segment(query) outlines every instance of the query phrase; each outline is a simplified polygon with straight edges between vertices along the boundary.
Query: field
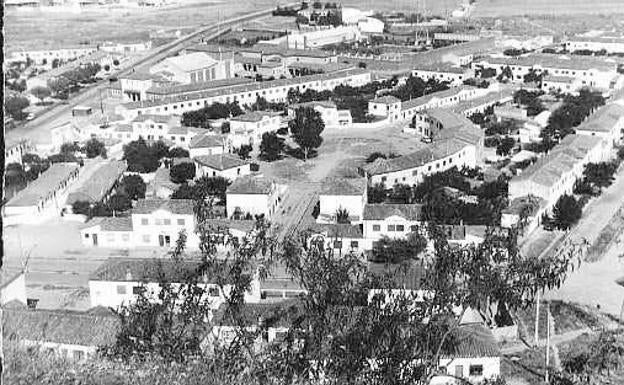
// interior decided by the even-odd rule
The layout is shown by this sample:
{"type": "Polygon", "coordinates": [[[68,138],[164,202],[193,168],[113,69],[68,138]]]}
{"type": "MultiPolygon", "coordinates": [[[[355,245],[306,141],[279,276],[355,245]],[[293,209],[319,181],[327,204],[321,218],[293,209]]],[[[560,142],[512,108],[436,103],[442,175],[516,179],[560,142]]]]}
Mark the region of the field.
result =
{"type": "Polygon", "coordinates": [[[80,13],[66,12],[52,12],[12,10],[5,14],[5,42],[7,51],[18,49],[41,49],[74,45],[84,42],[121,41],[128,41],[148,39],[150,32],[182,30],[215,23],[219,19],[223,19],[265,8],[272,8],[276,3],[272,0],[259,0],[239,2],[227,2],[220,0],[210,0],[196,3],[158,9],[109,7],[84,11],[80,13]]]}

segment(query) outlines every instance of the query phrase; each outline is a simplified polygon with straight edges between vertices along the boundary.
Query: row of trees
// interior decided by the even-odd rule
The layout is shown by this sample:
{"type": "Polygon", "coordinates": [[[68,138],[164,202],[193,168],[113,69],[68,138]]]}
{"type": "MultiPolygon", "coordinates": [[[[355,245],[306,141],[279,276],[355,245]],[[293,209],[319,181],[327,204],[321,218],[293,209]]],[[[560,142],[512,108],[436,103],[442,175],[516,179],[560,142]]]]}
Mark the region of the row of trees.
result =
{"type": "Polygon", "coordinates": [[[88,218],[106,216],[112,216],[128,210],[132,208],[132,200],[145,199],[146,185],[143,180],[139,175],[125,175],[116,189],[116,193],[103,202],[98,202],[92,203],[85,201],[76,201],[72,206],[72,210],[74,214],[81,214],[87,216],[88,218]]]}
{"type": "Polygon", "coordinates": [[[219,103],[217,102],[197,110],[185,112],[183,113],[181,122],[183,126],[207,128],[211,128],[210,124],[212,120],[232,118],[243,114],[244,113],[236,100],[235,102],[219,103]]]}
{"type": "Polygon", "coordinates": [[[58,76],[51,78],[47,81],[47,86],[51,92],[51,94],[60,99],[67,99],[70,93],[75,92],[81,88],[85,84],[96,82],[95,76],[101,71],[101,66],[97,63],[87,63],[65,72],[58,76]]]}

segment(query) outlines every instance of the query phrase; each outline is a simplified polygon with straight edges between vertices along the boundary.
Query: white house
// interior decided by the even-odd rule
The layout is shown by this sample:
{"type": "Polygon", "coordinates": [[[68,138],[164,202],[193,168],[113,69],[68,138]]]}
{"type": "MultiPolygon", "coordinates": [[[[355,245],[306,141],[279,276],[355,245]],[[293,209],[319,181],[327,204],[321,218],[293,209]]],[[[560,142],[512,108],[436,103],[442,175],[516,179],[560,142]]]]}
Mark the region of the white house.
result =
{"type": "Polygon", "coordinates": [[[29,51],[23,50],[11,52],[10,61],[21,61],[25,62],[28,60],[32,60],[34,64],[41,65],[51,65],[54,60],[58,59],[64,62],[65,61],[76,59],[97,52],[98,47],[94,46],[79,46],[75,47],[68,47],[56,49],[36,50],[31,50],[29,51]]]}
{"type": "Polygon", "coordinates": [[[624,106],[617,103],[611,103],[601,107],[587,118],[583,123],[576,128],[576,134],[583,135],[598,136],[615,145],[621,144],[624,137],[624,106]]]}
{"type": "Polygon", "coordinates": [[[452,86],[461,86],[465,80],[469,79],[474,77],[474,70],[457,66],[453,66],[445,63],[433,65],[420,64],[412,71],[412,75],[420,78],[424,80],[428,80],[433,79],[441,82],[446,81],[452,86]]]}
{"type": "Polygon", "coordinates": [[[205,53],[201,52],[188,53],[190,54],[171,57],[167,58],[150,68],[150,73],[155,74],[159,74],[169,80],[184,84],[205,82],[208,81],[230,78],[234,76],[231,61],[217,61],[205,53]]]}
{"type": "Polygon", "coordinates": [[[226,208],[228,217],[239,217],[248,215],[263,215],[269,219],[275,214],[283,196],[286,190],[286,186],[276,184],[275,182],[262,178],[258,178],[250,176],[238,178],[228,187],[226,194],[226,208]]]}
{"type": "Polygon", "coordinates": [[[577,36],[569,38],[565,43],[566,50],[570,52],[587,50],[589,51],[596,52],[604,50],[608,53],[624,53],[624,37],[620,36],[611,36],[603,34],[598,36],[577,36]]]}
{"type": "Polygon", "coordinates": [[[79,361],[91,356],[95,356],[99,348],[114,345],[120,326],[119,317],[111,312],[104,309],[94,309],[84,312],[61,310],[36,310],[18,306],[12,306],[3,308],[3,323],[5,338],[5,343],[9,339],[13,339],[18,343],[27,348],[35,348],[45,352],[49,352],[71,360],[79,361]]]}
{"type": "Polygon", "coordinates": [[[5,204],[3,208],[3,222],[7,224],[28,223],[45,219],[47,217],[58,215],[65,206],[66,201],[69,188],[77,179],[80,171],[77,163],[54,163],[34,181],[5,204]]]}
{"type": "Polygon", "coordinates": [[[349,216],[350,223],[360,223],[363,218],[363,210],[367,200],[367,180],[364,178],[353,178],[349,179],[343,178],[334,178],[323,182],[323,186],[319,196],[320,212],[316,222],[321,223],[335,223],[338,210],[346,210],[349,216]]]}
{"type": "Polygon", "coordinates": [[[400,113],[401,109],[401,100],[393,96],[385,96],[371,99],[368,104],[368,113],[375,116],[380,117],[386,117],[392,121],[399,120],[400,113]]]}
{"type": "Polygon", "coordinates": [[[119,87],[121,88],[122,100],[127,101],[136,101],[147,100],[147,91],[154,86],[159,85],[169,84],[172,82],[160,74],[154,74],[134,71],[126,75],[122,75],[118,77],[119,83],[119,87]]]}
{"type": "Polygon", "coordinates": [[[317,245],[323,248],[323,250],[331,250],[335,256],[347,255],[349,253],[355,253],[363,256],[366,249],[366,244],[363,236],[361,224],[324,224],[318,223],[310,228],[311,234],[309,241],[309,245],[317,245]]]}
{"type": "Polygon", "coordinates": [[[519,129],[519,135],[521,143],[527,143],[536,142],[541,140],[540,136],[541,130],[547,126],[548,122],[551,112],[546,110],[533,117],[524,122],[524,123],[519,129]]]}
{"type": "Polygon", "coordinates": [[[220,154],[224,154],[224,139],[222,136],[208,133],[193,136],[188,146],[189,150],[189,156],[193,158],[201,156],[208,156],[220,154]]]}
{"type": "Polygon", "coordinates": [[[558,92],[566,94],[571,94],[576,95],[580,89],[584,86],[582,81],[580,78],[569,76],[562,76],[546,75],[542,80],[542,89],[548,92],[558,92]]]}
{"type": "MultiPolygon", "coordinates": [[[[104,262],[89,278],[89,287],[91,306],[102,306],[117,309],[125,305],[131,304],[144,289],[148,297],[155,299],[160,291],[162,279],[172,284],[177,285],[184,283],[186,279],[195,277],[200,285],[204,286],[211,309],[216,309],[225,301],[225,297],[229,292],[230,286],[226,284],[222,291],[217,282],[217,278],[214,273],[206,270],[200,272],[201,260],[187,257],[176,263],[169,258],[111,258],[104,262]]],[[[245,295],[245,302],[260,302],[260,286],[254,271],[249,273],[253,276],[251,288],[245,295]]]]}
{"type": "Polygon", "coordinates": [[[23,305],[27,303],[25,276],[25,270],[15,271],[10,271],[3,267],[0,271],[0,305],[3,306],[12,301],[20,301],[23,305]]]}
{"type": "Polygon", "coordinates": [[[226,153],[211,155],[205,155],[194,157],[193,161],[197,168],[196,178],[200,178],[204,176],[211,177],[222,177],[230,180],[234,180],[240,177],[248,175],[251,173],[250,166],[250,162],[242,160],[238,155],[226,153]]]}
{"type": "Polygon", "coordinates": [[[147,140],[154,140],[165,139],[168,132],[172,128],[180,126],[180,117],[171,115],[167,116],[163,115],[141,114],[134,118],[130,123],[132,127],[132,140],[136,140],[141,137],[147,140]]]}
{"type": "Polygon", "coordinates": [[[422,223],[422,205],[414,204],[365,204],[363,214],[363,233],[365,240],[365,250],[372,250],[376,242],[384,236],[391,238],[404,238],[412,232],[418,232],[422,223]]]}
{"type": "Polygon", "coordinates": [[[297,109],[302,108],[311,108],[320,113],[322,119],[326,127],[339,127],[350,126],[352,123],[352,118],[349,110],[339,110],[334,102],[330,101],[312,101],[310,102],[298,103],[290,105],[288,108],[288,116],[291,118],[295,118],[297,109]]]}
{"type": "Polygon", "coordinates": [[[228,142],[231,147],[235,148],[244,145],[251,145],[257,147],[260,145],[263,133],[279,131],[281,123],[281,118],[278,113],[266,111],[254,111],[237,116],[230,119],[230,132],[228,136],[228,142]]]}

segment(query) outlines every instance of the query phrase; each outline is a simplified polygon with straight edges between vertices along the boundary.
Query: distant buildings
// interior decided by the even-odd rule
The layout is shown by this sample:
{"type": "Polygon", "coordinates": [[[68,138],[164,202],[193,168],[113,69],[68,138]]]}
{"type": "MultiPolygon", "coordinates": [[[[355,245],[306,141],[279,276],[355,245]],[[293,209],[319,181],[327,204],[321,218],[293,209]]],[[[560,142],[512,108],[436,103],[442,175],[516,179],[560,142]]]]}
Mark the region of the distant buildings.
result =
{"type": "Polygon", "coordinates": [[[12,52],[9,61],[21,61],[25,62],[30,59],[35,65],[51,65],[54,60],[57,59],[64,62],[82,57],[99,51],[97,46],[77,46],[75,47],[67,47],[55,49],[41,50],[31,50],[27,51],[25,50],[12,52]]]}
{"type": "Polygon", "coordinates": [[[289,49],[313,49],[335,44],[347,42],[353,42],[361,40],[362,36],[360,29],[356,26],[340,26],[336,27],[306,32],[301,32],[293,31],[285,36],[275,39],[267,41],[263,41],[264,44],[271,44],[285,47],[289,49]]]}
{"type": "Polygon", "coordinates": [[[237,154],[221,153],[222,154],[197,156],[192,159],[197,169],[196,177],[200,178],[204,176],[209,177],[222,177],[232,181],[236,179],[251,174],[250,163],[251,162],[242,160],[237,154]]]}
{"type": "Polygon", "coordinates": [[[22,164],[22,158],[25,154],[33,151],[34,149],[32,145],[28,139],[24,139],[17,142],[10,144],[5,142],[5,168],[7,164],[15,163],[22,164]]]}
{"type": "Polygon", "coordinates": [[[609,54],[618,53],[624,53],[624,36],[609,36],[604,34],[597,36],[577,36],[569,38],[565,42],[565,49],[570,52],[579,51],[588,51],[595,52],[604,51],[609,54]]]}
{"type": "Polygon", "coordinates": [[[461,86],[465,80],[470,79],[474,77],[474,69],[453,66],[442,63],[437,65],[421,65],[412,71],[412,75],[420,78],[426,81],[432,79],[436,80],[440,82],[446,81],[452,86],[461,86]]]}

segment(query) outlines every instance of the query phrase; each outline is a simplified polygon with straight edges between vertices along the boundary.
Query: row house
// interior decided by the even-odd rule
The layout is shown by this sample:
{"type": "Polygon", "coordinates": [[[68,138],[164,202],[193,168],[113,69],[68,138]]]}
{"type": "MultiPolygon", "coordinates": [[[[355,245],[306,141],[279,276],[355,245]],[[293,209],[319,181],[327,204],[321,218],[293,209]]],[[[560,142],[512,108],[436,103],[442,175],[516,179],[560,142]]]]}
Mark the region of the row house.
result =
{"type": "Polygon", "coordinates": [[[624,53],[624,36],[616,36],[600,35],[598,36],[575,36],[570,38],[564,42],[566,50],[570,52],[579,51],[593,51],[591,52],[605,51],[610,54],[616,53],[624,53]]]}
{"type": "Polygon", "coordinates": [[[270,132],[275,132],[279,130],[282,122],[280,114],[268,111],[253,111],[234,117],[230,119],[230,132],[228,136],[228,143],[230,148],[237,148],[243,145],[250,145],[255,147],[259,147],[263,134],[270,132]]]}
{"type": "Polygon", "coordinates": [[[621,144],[624,138],[624,105],[617,103],[611,103],[601,107],[576,128],[576,133],[580,135],[587,135],[600,137],[616,146],[621,144]]]}
{"type": "Polygon", "coordinates": [[[509,183],[509,198],[512,200],[530,195],[544,199],[545,203],[545,210],[550,210],[561,196],[565,194],[572,194],[575,182],[582,177],[585,166],[589,163],[601,162],[609,159],[612,147],[600,137],[573,134],[567,136],[546,155],[527,168],[519,175],[511,179],[509,183]]]}
{"type": "Polygon", "coordinates": [[[354,69],[322,74],[311,75],[290,79],[284,79],[246,84],[236,85],[219,89],[212,89],[187,95],[167,97],[159,100],[144,100],[123,104],[116,107],[116,112],[130,119],[142,114],[180,115],[185,112],[197,110],[217,102],[221,103],[234,102],[251,105],[255,103],[260,96],[270,102],[286,102],[289,90],[297,90],[304,93],[309,88],[317,91],[332,90],[339,85],[346,85],[357,87],[367,84],[371,82],[371,72],[364,69],[354,69]]]}
{"type": "Polygon", "coordinates": [[[541,87],[544,91],[552,93],[560,93],[576,95],[579,93],[577,92],[585,86],[580,78],[569,76],[563,76],[547,75],[543,77],[541,87]]]}
{"type": "Polygon", "coordinates": [[[294,119],[296,116],[296,111],[300,108],[312,108],[319,113],[326,127],[349,127],[352,123],[352,119],[350,110],[339,110],[333,101],[312,101],[310,102],[298,103],[288,106],[287,113],[289,118],[294,119]]]}
{"type": "Polygon", "coordinates": [[[25,62],[30,59],[35,65],[51,65],[54,60],[57,59],[63,61],[67,61],[79,58],[97,52],[98,47],[92,46],[80,46],[74,47],[44,50],[28,50],[30,51],[23,50],[11,52],[9,61],[18,61],[25,62]]]}
{"type": "Polygon", "coordinates": [[[237,154],[222,153],[220,154],[199,156],[192,158],[196,168],[196,178],[207,177],[222,177],[232,181],[240,177],[251,174],[250,163],[249,161],[242,160],[237,154]]]}
{"type": "Polygon", "coordinates": [[[34,147],[29,140],[25,139],[10,144],[5,142],[5,168],[7,164],[15,163],[22,164],[22,158],[25,154],[33,151],[34,147]]]}
{"type": "MultiPolygon", "coordinates": [[[[133,303],[141,293],[155,300],[161,289],[161,282],[165,281],[175,286],[185,283],[188,278],[195,276],[199,285],[205,290],[204,300],[208,303],[211,309],[216,310],[225,300],[231,289],[231,285],[227,284],[222,288],[218,285],[218,277],[211,271],[200,271],[202,265],[201,260],[188,257],[176,262],[168,258],[111,258],[101,264],[89,278],[89,284],[90,302],[92,307],[101,306],[114,309],[118,309],[133,303]]],[[[250,273],[252,277],[251,288],[245,295],[245,302],[260,302],[260,287],[258,278],[255,273],[250,273]]]]}
{"type": "Polygon", "coordinates": [[[496,70],[498,76],[505,68],[509,67],[513,76],[512,82],[520,83],[524,81],[524,76],[533,71],[540,73],[546,72],[552,76],[565,76],[580,79],[582,86],[607,90],[612,88],[612,84],[618,75],[617,70],[618,66],[616,62],[583,56],[567,56],[547,54],[532,54],[532,55],[516,57],[496,57],[485,58],[473,63],[473,68],[488,68],[496,70]]]}
{"type": "Polygon", "coordinates": [[[181,84],[174,82],[159,83],[155,82],[152,86],[145,91],[146,98],[142,100],[155,100],[164,99],[170,97],[179,97],[209,90],[215,90],[227,88],[235,85],[248,84],[254,83],[255,79],[251,79],[240,77],[233,78],[230,78],[217,80],[213,80],[186,84],[181,84]]]}
{"type": "Polygon", "coordinates": [[[3,223],[10,224],[29,223],[33,221],[42,220],[47,217],[59,215],[64,207],[70,187],[77,181],[80,170],[78,164],[74,163],[54,163],[34,181],[25,188],[19,192],[4,205],[3,210],[3,223]]]}
{"type": "Polygon", "coordinates": [[[287,189],[285,185],[279,185],[274,182],[264,178],[248,176],[238,178],[227,188],[226,195],[226,209],[228,217],[233,218],[262,215],[269,220],[276,212],[287,189]]]}
{"type": "Polygon", "coordinates": [[[319,204],[320,210],[317,219],[317,223],[335,223],[337,219],[337,213],[343,209],[347,212],[350,223],[361,223],[363,219],[363,209],[367,199],[367,180],[364,178],[335,178],[323,182],[323,186],[319,196],[319,204]]]}
{"type": "Polygon", "coordinates": [[[442,64],[434,65],[427,65],[423,64],[418,66],[412,70],[412,75],[420,78],[424,80],[436,80],[440,82],[448,82],[450,86],[459,86],[463,85],[464,81],[468,79],[474,78],[475,74],[473,69],[442,64]]]}
{"type": "Polygon", "coordinates": [[[75,188],[71,188],[66,201],[66,205],[70,207],[77,202],[87,202],[91,204],[107,201],[109,197],[113,195],[127,168],[126,161],[109,160],[103,162],[91,172],[89,176],[84,173],[80,185],[75,188]]]}

